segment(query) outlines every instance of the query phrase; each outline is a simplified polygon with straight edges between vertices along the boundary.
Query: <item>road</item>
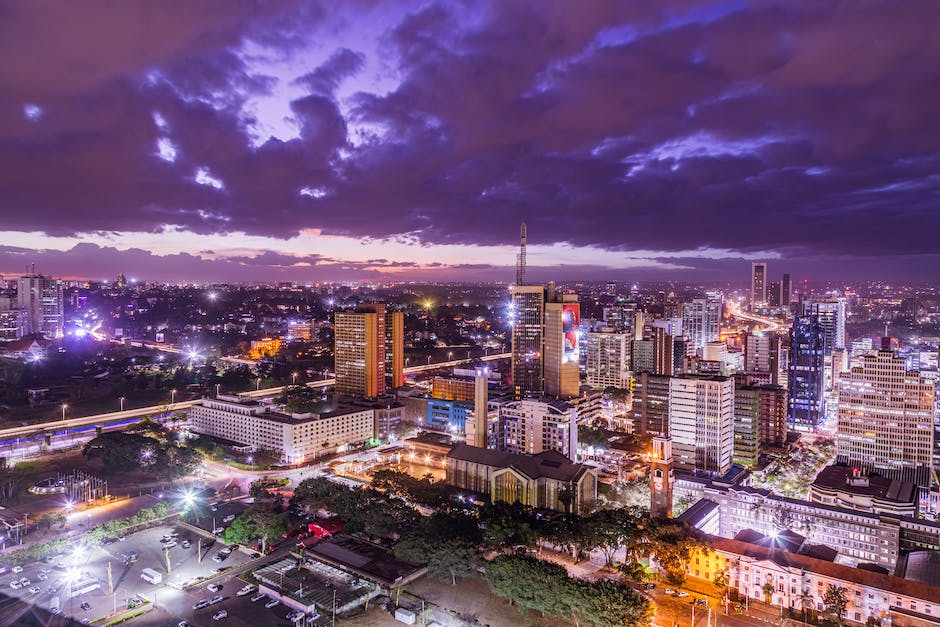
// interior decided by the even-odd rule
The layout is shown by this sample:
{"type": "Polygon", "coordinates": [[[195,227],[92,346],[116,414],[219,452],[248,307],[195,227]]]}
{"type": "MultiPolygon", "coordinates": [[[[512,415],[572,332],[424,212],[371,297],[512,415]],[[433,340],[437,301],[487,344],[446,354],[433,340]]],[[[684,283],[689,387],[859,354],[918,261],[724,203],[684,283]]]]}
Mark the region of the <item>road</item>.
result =
{"type": "Polygon", "coordinates": [[[778,320],[759,316],[740,310],[735,303],[728,301],[728,308],[729,314],[733,317],[763,325],[762,327],[755,327],[754,331],[773,332],[779,332],[784,330],[784,323],[778,320]]]}
{"type": "MultiPolygon", "coordinates": [[[[70,430],[99,426],[105,427],[110,425],[119,428],[131,424],[141,418],[158,414],[172,415],[176,411],[186,409],[201,401],[197,399],[163,404],[121,411],[98,414],[90,416],[0,429],[0,451],[5,447],[38,446],[28,441],[48,436],[71,436],[70,430]]],[[[405,375],[455,367],[467,363],[466,358],[404,368],[405,375]]],[[[287,386],[274,386],[240,393],[253,398],[263,398],[279,395],[287,386]]],[[[306,383],[309,388],[320,388],[335,385],[335,379],[325,379],[306,383]]],[[[486,362],[509,358],[511,353],[501,353],[472,359],[486,362]]]]}

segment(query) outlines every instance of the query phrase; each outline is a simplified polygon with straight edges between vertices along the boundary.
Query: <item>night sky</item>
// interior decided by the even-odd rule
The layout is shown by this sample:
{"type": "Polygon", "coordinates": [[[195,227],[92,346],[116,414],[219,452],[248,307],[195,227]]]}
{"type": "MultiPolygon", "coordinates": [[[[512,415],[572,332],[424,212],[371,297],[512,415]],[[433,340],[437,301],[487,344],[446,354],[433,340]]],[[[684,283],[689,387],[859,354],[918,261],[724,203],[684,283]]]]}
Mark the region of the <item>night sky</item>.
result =
{"type": "Polygon", "coordinates": [[[210,0],[93,2],[0,0],[0,273],[12,275],[34,261],[40,271],[70,277],[112,278],[119,272],[146,280],[511,280],[520,222],[528,222],[532,279],[746,280],[751,259],[769,261],[771,280],[790,270],[796,279],[936,279],[940,268],[940,3],[930,0],[836,2],[484,1],[405,3],[210,0]]]}

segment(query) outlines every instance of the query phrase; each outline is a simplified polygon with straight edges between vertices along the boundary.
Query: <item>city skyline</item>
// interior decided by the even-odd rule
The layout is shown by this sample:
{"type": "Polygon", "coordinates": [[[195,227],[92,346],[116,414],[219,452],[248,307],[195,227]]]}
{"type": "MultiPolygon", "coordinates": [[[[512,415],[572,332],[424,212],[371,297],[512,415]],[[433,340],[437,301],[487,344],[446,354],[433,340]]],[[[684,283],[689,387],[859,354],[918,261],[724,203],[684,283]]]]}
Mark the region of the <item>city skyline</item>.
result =
{"type": "Polygon", "coordinates": [[[940,47],[930,29],[940,10],[930,2],[826,6],[815,3],[619,3],[566,4],[256,3],[228,2],[43,5],[22,2],[5,7],[0,35],[0,274],[10,276],[35,263],[48,275],[103,279],[119,272],[149,280],[180,281],[512,280],[520,222],[528,225],[528,267],[532,280],[741,280],[746,262],[767,261],[770,279],[790,271],[795,280],[928,279],[940,260],[936,203],[940,137],[932,112],[940,102],[933,80],[940,47]]]}

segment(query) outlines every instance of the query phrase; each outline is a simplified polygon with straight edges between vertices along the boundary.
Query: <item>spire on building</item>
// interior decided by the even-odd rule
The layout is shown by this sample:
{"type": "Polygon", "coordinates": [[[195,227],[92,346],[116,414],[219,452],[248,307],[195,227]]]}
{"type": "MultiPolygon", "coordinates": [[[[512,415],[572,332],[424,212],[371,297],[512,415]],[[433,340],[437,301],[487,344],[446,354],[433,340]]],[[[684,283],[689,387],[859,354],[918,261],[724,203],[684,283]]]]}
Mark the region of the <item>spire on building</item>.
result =
{"type": "Polygon", "coordinates": [[[527,237],[526,232],[526,224],[522,222],[520,230],[520,251],[517,257],[516,280],[516,285],[525,285],[526,261],[526,241],[527,237]]]}

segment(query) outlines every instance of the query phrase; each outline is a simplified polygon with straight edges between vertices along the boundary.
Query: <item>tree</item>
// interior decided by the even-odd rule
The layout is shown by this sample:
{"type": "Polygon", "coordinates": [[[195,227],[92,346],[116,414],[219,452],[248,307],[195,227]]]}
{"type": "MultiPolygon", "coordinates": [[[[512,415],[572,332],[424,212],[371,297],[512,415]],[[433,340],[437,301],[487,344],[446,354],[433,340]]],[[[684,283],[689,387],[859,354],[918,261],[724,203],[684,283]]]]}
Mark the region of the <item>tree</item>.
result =
{"type": "Polygon", "coordinates": [[[677,588],[681,588],[685,584],[688,565],[693,552],[697,550],[707,550],[708,546],[704,538],[697,530],[690,526],[673,519],[665,519],[655,521],[651,536],[651,553],[659,567],[663,572],[665,581],[677,588]]]}
{"type": "Polygon", "coordinates": [[[264,511],[253,507],[240,514],[225,531],[225,543],[249,543],[257,538],[261,540],[261,548],[263,552],[271,539],[282,537],[289,530],[289,518],[287,514],[280,514],[264,511]]]}
{"type": "Polygon", "coordinates": [[[203,462],[203,457],[199,452],[192,448],[179,446],[169,446],[165,449],[166,453],[167,464],[161,473],[170,478],[179,478],[187,476],[193,473],[200,467],[203,462]]]}
{"type": "Polygon", "coordinates": [[[281,460],[281,456],[279,452],[273,449],[264,447],[258,447],[253,454],[254,462],[259,466],[266,467],[271,466],[277,463],[281,460]]]}
{"type": "Polygon", "coordinates": [[[304,385],[291,385],[285,387],[281,395],[277,398],[276,403],[284,405],[285,409],[289,412],[294,413],[303,413],[319,411],[323,407],[322,393],[319,389],[311,388],[304,385]]]}
{"type": "Polygon", "coordinates": [[[775,590],[773,583],[771,581],[767,581],[762,587],[761,589],[765,597],[765,601],[768,605],[772,604],[772,596],[775,590]]]}
{"type": "Polygon", "coordinates": [[[612,625],[647,625],[652,617],[652,608],[649,601],[628,585],[618,581],[604,580],[589,582],[576,579],[569,579],[568,585],[569,593],[565,596],[577,602],[571,604],[574,612],[585,624],[596,627],[606,627],[612,625]]]}
{"type": "Polygon", "coordinates": [[[481,562],[481,556],[474,546],[459,537],[440,537],[433,541],[424,536],[414,535],[403,538],[395,547],[395,555],[404,561],[417,564],[427,563],[429,576],[443,580],[450,580],[452,585],[456,585],[457,578],[464,578],[472,575],[481,562]]]}
{"type": "Polygon", "coordinates": [[[106,470],[113,472],[118,472],[142,469],[157,463],[159,454],[162,449],[160,442],[152,438],[125,432],[107,432],[96,437],[87,443],[82,450],[83,455],[87,463],[97,463],[106,470]]]}
{"type": "Polygon", "coordinates": [[[847,608],[848,601],[846,588],[841,586],[834,586],[828,585],[823,597],[823,604],[825,611],[835,617],[838,623],[841,625],[843,616],[847,608]]]}
{"type": "Polygon", "coordinates": [[[249,496],[258,499],[272,499],[270,491],[288,485],[289,480],[285,478],[272,478],[260,478],[251,483],[249,489],[249,496]]]}

